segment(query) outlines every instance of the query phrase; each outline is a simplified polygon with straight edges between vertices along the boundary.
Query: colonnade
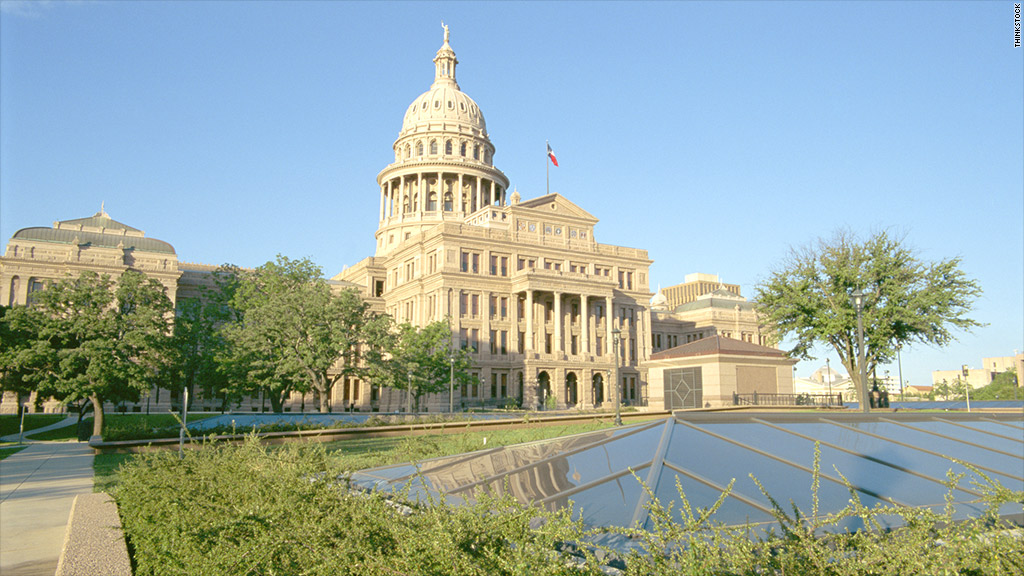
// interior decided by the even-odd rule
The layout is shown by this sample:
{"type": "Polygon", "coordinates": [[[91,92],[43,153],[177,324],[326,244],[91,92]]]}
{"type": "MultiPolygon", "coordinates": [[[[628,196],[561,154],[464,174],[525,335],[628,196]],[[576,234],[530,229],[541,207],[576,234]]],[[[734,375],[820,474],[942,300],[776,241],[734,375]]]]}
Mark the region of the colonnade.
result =
{"type": "Polygon", "coordinates": [[[472,213],[484,206],[493,204],[506,205],[506,189],[493,180],[479,176],[439,172],[422,172],[390,178],[381,184],[379,213],[381,221],[396,218],[401,222],[407,215],[438,211],[462,213],[472,213]]]}

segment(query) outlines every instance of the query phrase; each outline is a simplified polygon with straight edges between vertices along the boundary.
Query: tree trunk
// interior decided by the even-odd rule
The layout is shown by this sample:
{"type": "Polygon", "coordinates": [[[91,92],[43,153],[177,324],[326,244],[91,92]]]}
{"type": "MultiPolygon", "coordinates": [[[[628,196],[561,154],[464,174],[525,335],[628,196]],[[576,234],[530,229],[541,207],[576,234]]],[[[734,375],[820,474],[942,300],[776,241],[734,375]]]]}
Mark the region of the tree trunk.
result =
{"type": "Polygon", "coordinates": [[[283,398],[281,394],[277,393],[270,393],[269,391],[265,394],[268,395],[271,402],[272,408],[272,412],[276,414],[283,413],[283,398]]]}
{"type": "Polygon", "coordinates": [[[94,422],[92,435],[102,437],[102,433],[104,422],[103,404],[95,393],[94,395],[90,396],[90,400],[93,405],[94,415],[94,422]]]}
{"type": "Polygon", "coordinates": [[[317,389],[319,393],[319,413],[329,413],[331,409],[330,404],[330,398],[331,386],[327,385],[317,384],[317,389]]]}

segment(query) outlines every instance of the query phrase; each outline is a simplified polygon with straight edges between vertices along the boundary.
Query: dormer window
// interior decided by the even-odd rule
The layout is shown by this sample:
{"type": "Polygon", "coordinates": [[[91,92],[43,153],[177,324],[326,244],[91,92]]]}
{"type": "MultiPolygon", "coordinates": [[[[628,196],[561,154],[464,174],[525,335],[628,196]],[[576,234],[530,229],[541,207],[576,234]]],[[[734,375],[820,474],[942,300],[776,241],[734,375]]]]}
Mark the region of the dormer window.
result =
{"type": "Polygon", "coordinates": [[[436,140],[432,140],[430,143],[430,154],[432,155],[436,155],[438,151],[437,142],[436,140]]]}
{"type": "Polygon", "coordinates": [[[445,154],[447,155],[451,155],[453,150],[452,140],[447,140],[445,146],[445,154]]]}

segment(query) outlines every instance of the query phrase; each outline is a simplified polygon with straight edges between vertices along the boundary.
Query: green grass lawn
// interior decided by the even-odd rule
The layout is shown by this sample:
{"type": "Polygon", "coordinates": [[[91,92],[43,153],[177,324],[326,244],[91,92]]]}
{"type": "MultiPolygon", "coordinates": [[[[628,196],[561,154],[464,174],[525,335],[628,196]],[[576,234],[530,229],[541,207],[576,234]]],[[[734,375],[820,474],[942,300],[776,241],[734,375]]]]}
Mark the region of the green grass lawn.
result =
{"type": "MultiPolygon", "coordinates": [[[[483,449],[553,438],[608,428],[613,424],[600,422],[590,422],[560,426],[540,426],[529,428],[431,435],[360,439],[328,442],[324,446],[345,470],[356,470],[462,453],[483,449]]],[[[94,459],[94,491],[111,491],[117,484],[120,465],[134,458],[133,454],[97,454],[94,459]]]]}
{"type": "MultiPolygon", "coordinates": [[[[59,422],[68,416],[65,414],[25,414],[25,432],[59,422]]],[[[18,433],[21,421],[21,417],[15,414],[0,415],[0,436],[4,436],[18,433]]]]}
{"type": "Polygon", "coordinates": [[[0,461],[16,453],[25,448],[25,445],[5,445],[0,447],[0,461]]]}

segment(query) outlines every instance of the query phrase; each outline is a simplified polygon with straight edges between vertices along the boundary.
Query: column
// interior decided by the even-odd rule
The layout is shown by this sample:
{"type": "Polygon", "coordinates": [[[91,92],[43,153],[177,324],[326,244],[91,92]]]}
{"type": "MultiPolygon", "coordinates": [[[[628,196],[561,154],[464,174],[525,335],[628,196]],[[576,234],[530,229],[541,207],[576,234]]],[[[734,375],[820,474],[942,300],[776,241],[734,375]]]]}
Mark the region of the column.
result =
{"type": "Polygon", "coordinates": [[[418,173],[417,176],[418,198],[418,202],[415,211],[421,214],[425,211],[425,196],[426,196],[424,188],[423,175],[422,173],[418,173]]]}
{"type": "Polygon", "coordinates": [[[478,176],[476,184],[476,209],[479,210],[482,206],[482,177],[478,176]]]}
{"type": "Polygon", "coordinates": [[[443,176],[441,170],[437,174],[437,193],[436,210],[443,213],[444,209],[444,196],[443,176]]]}
{"type": "Polygon", "coordinates": [[[526,319],[526,334],[525,343],[527,350],[532,352],[534,349],[534,336],[533,319],[534,313],[533,292],[530,288],[526,292],[526,303],[525,307],[526,319]]]}
{"type": "Polygon", "coordinates": [[[582,293],[580,297],[581,301],[581,354],[585,355],[589,354],[589,348],[588,331],[589,325],[588,302],[588,296],[582,293]]]}
{"type": "Polygon", "coordinates": [[[480,336],[481,344],[481,352],[486,352],[486,357],[491,358],[490,322],[490,292],[484,291],[480,291],[481,301],[481,332],[480,336]],[[483,344],[485,339],[487,343],[486,349],[483,344]]]}
{"type": "Polygon", "coordinates": [[[509,332],[509,351],[522,354],[523,350],[519,350],[519,340],[518,336],[519,326],[518,305],[518,293],[509,293],[509,315],[511,328],[509,332]]]}
{"type": "Polygon", "coordinates": [[[614,352],[614,346],[612,333],[613,323],[613,305],[611,296],[605,297],[606,303],[606,346],[605,351],[610,357],[614,352]]]}
{"type": "Polygon", "coordinates": [[[490,200],[489,205],[493,205],[495,201],[495,183],[492,179],[490,188],[491,189],[490,200]]]}
{"type": "Polygon", "coordinates": [[[466,211],[465,204],[463,200],[463,174],[459,172],[458,179],[458,189],[455,195],[454,202],[456,202],[458,207],[458,212],[463,213],[466,211]]]}
{"type": "Polygon", "coordinates": [[[561,303],[562,293],[558,292],[554,292],[554,316],[553,320],[554,328],[554,352],[561,354],[564,350],[562,343],[562,331],[564,320],[562,316],[561,303]]]}
{"type": "Polygon", "coordinates": [[[385,218],[386,195],[388,187],[390,183],[389,181],[388,185],[382,185],[380,193],[380,210],[379,208],[380,215],[380,219],[382,222],[385,218]]]}
{"type": "Polygon", "coordinates": [[[405,177],[403,174],[400,178],[400,182],[398,195],[398,199],[399,209],[398,207],[399,222],[404,221],[405,215],[405,205],[404,198],[408,193],[406,186],[405,177]]]}

